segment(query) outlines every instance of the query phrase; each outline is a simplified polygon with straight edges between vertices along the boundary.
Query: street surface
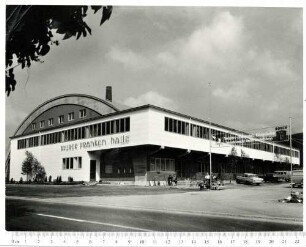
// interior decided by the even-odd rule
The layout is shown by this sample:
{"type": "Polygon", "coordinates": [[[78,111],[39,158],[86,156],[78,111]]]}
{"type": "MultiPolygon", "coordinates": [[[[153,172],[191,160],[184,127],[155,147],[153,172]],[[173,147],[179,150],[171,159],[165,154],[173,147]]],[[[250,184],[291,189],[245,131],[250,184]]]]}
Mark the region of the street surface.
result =
{"type": "Polygon", "coordinates": [[[303,227],[299,224],[289,224],[276,222],[256,221],[249,219],[237,219],[229,217],[200,216],[194,215],[174,214],[155,212],[118,209],[105,208],[101,207],[84,206],[53,204],[27,201],[17,200],[7,200],[7,207],[6,230],[11,231],[118,231],[166,231],[189,232],[229,231],[301,231],[303,227]]]}
{"type": "Polygon", "coordinates": [[[143,187],[107,185],[91,187],[65,186],[50,186],[22,185],[6,186],[6,229],[10,231],[179,231],[190,232],[198,231],[202,232],[219,231],[303,231],[302,221],[303,209],[303,204],[281,203],[277,199],[282,199],[290,195],[290,188],[288,184],[265,184],[258,186],[238,185],[234,183],[226,185],[226,189],[219,191],[200,191],[196,188],[143,187]]]}

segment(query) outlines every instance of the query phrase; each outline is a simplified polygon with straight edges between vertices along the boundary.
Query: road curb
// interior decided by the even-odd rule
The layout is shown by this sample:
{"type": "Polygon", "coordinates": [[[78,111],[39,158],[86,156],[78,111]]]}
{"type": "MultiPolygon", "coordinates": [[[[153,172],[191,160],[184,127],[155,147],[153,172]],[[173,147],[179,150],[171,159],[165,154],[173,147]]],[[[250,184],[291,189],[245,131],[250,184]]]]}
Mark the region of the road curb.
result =
{"type": "Polygon", "coordinates": [[[205,216],[227,218],[242,219],[254,221],[276,222],[280,223],[293,224],[303,224],[303,220],[294,218],[284,217],[277,217],[262,215],[251,215],[235,214],[219,212],[203,211],[198,211],[184,210],[172,208],[160,208],[160,209],[148,207],[139,206],[123,205],[112,204],[106,203],[82,202],[63,201],[62,198],[51,198],[45,199],[29,197],[11,196],[6,196],[6,199],[32,201],[44,203],[52,203],[70,205],[81,205],[95,207],[100,207],[116,209],[134,210],[138,210],[163,213],[180,214],[199,216],[205,216]]]}

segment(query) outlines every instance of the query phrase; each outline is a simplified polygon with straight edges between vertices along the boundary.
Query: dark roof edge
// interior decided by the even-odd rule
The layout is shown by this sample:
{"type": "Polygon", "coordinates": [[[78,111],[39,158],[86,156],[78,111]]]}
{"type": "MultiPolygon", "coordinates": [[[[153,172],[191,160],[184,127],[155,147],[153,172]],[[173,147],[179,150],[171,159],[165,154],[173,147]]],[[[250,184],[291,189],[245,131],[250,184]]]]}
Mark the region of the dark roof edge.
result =
{"type": "Polygon", "coordinates": [[[84,97],[99,101],[100,102],[105,104],[111,108],[116,111],[120,111],[120,109],[119,109],[111,104],[111,103],[105,100],[103,100],[97,97],[89,95],[83,94],[67,94],[59,96],[58,96],[54,98],[48,100],[39,105],[33,110],[31,111],[17,128],[13,135],[14,136],[15,136],[17,132],[18,132],[20,128],[29,118],[33,113],[43,106],[53,101],[55,101],[62,98],[69,97],[75,97],[73,96],[80,97],[84,97]]]}

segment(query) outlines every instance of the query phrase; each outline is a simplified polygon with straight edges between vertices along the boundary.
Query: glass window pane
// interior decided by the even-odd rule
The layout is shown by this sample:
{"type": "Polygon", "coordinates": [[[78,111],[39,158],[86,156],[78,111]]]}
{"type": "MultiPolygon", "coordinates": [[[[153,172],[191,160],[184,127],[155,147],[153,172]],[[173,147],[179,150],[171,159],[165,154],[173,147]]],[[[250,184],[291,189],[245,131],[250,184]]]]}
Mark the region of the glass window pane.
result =
{"type": "Polygon", "coordinates": [[[161,160],[161,170],[164,171],[166,170],[165,161],[165,160],[163,157],[161,160]]]}
{"type": "Polygon", "coordinates": [[[156,171],[160,171],[161,169],[160,164],[161,166],[161,162],[160,158],[157,158],[156,161],[156,171]]]}
{"type": "Polygon", "coordinates": [[[166,159],[166,170],[169,171],[171,170],[170,161],[170,159],[166,159]]]}
{"type": "Polygon", "coordinates": [[[126,120],[125,123],[125,131],[130,131],[130,118],[129,117],[124,120],[126,120]]]}
{"type": "Polygon", "coordinates": [[[79,157],[78,162],[78,168],[81,169],[82,167],[82,157],[79,157]]]}
{"type": "Polygon", "coordinates": [[[150,158],[150,171],[156,171],[155,162],[155,158],[150,158]]]}

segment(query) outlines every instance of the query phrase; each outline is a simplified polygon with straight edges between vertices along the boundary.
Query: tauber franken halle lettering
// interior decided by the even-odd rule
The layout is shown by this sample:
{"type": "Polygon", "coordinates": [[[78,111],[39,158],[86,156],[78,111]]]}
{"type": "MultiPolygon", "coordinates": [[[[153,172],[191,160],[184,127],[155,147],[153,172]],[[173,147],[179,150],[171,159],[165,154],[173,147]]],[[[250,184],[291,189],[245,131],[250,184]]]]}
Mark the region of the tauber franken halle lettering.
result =
{"type": "Polygon", "coordinates": [[[78,149],[78,144],[69,144],[67,145],[62,145],[61,147],[61,151],[73,151],[78,149]]]}
{"type": "Polygon", "coordinates": [[[119,137],[111,137],[111,145],[118,144],[127,144],[129,141],[129,136],[125,136],[123,135],[119,137]]]}
{"type": "Polygon", "coordinates": [[[103,139],[97,139],[85,141],[82,141],[78,143],[73,144],[61,145],[61,151],[74,151],[80,149],[96,148],[100,148],[104,147],[108,145],[117,145],[128,144],[129,142],[129,136],[121,135],[123,136],[115,137],[110,137],[110,139],[109,140],[103,139]]]}
{"type": "Polygon", "coordinates": [[[80,149],[92,148],[106,146],[106,140],[104,139],[100,140],[92,140],[88,141],[80,142],[80,149]]]}

